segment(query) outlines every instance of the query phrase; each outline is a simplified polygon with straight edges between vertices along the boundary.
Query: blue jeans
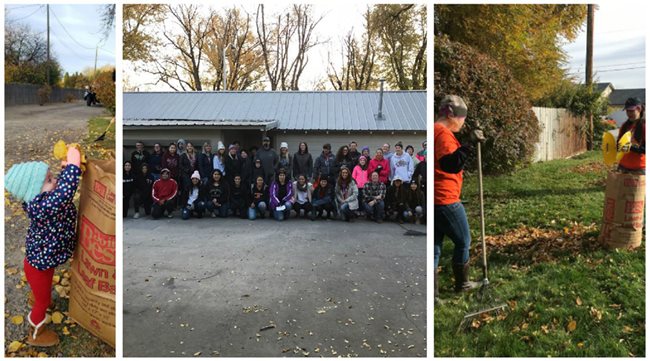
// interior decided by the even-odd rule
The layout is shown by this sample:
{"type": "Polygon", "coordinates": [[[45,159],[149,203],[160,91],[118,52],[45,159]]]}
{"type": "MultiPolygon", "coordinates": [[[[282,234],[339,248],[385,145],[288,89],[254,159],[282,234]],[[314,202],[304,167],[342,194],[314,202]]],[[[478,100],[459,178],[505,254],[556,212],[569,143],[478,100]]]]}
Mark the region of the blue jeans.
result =
{"type": "Polygon", "coordinates": [[[448,205],[434,205],[434,213],[434,270],[437,269],[442,248],[444,235],[450,238],[454,244],[454,249],[452,259],[453,264],[465,264],[469,259],[469,248],[471,240],[470,231],[464,206],[459,202],[448,205]]]}
{"type": "Polygon", "coordinates": [[[206,210],[210,213],[214,212],[214,213],[220,217],[224,218],[228,216],[229,206],[226,202],[226,204],[222,204],[220,207],[216,207],[212,202],[213,201],[209,201],[207,202],[206,203],[206,210]]]}
{"type": "Polygon", "coordinates": [[[274,218],[279,221],[281,221],[289,218],[292,207],[292,206],[291,202],[286,202],[284,203],[285,209],[284,211],[278,211],[274,209],[273,210],[274,218]]]}
{"type": "Polygon", "coordinates": [[[203,213],[206,207],[206,206],[205,202],[196,200],[198,201],[194,201],[192,210],[191,211],[187,205],[185,205],[182,209],[182,219],[185,220],[189,219],[193,213],[195,213],[197,218],[201,218],[203,217],[203,213]]]}
{"type": "Polygon", "coordinates": [[[348,203],[345,203],[340,206],[339,211],[342,220],[347,221],[354,216],[354,211],[351,210],[348,203]]]}
{"type": "Polygon", "coordinates": [[[378,200],[372,207],[369,203],[364,203],[367,215],[372,215],[374,218],[374,220],[383,220],[384,216],[384,201],[382,200],[378,200]]]}
{"type": "Polygon", "coordinates": [[[261,217],[261,218],[265,218],[266,210],[267,212],[267,206],[265,202],[261,201],[262,202],[259,202],[255,208],[249,208],[249,211],[248,216],[249,220],[255,220],[257,217],[258,211],[261,217]]]}

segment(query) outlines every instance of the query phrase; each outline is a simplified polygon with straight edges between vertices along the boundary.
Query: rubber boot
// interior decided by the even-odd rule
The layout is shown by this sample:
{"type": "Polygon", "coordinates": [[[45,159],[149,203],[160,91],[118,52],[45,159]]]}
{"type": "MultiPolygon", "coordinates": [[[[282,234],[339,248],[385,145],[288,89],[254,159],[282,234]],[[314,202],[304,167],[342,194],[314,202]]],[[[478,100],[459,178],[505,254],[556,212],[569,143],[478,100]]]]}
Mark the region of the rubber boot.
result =
{"type": "Polygon", "coordinates": [[[463,264],[454,264],[452,265],[455,281],[455,292],[465,292],[477,288],[482,284],[479,282],[469,281],[469,261],[463,264]]]}
{"type": "Polygon", "coordinates": [[[443,303],[441,299],[439,297],[439,292],[438,273],[436,269],[434,272],[434,305],[442,305],[443,303]]]}
{"type": "Polygon", "coordinates": [[[29,334],[27,338],[26,343],[33,346],[42,347],[51,347],[57,345],[59,341],[58,335],[53,331],[45,326],[49,317],[44,318],[38,325],[34,324],[31,319],[31,311],[28,316],[28,320],[30,325],[31,325],[29,334]]]}

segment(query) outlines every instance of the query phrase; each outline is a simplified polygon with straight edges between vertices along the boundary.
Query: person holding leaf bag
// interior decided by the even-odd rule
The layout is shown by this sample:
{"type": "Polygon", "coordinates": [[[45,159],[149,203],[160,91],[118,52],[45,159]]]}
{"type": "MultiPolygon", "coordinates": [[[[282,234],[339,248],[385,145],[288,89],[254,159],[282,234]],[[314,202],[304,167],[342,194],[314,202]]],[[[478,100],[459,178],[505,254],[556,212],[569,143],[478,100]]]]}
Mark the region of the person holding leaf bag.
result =
{"type": "Polygon", "coordinates": [[[619,163],[618,170],[627,173],[633,172],[641,174],[645,174],[645,127],[644,106],[638,98],[628,98],[625,103],[625,110],[629,119],[620,127],[617,143],[628,132],[632,134],[631,142],[619,150],[625,152],[619,163]]]}

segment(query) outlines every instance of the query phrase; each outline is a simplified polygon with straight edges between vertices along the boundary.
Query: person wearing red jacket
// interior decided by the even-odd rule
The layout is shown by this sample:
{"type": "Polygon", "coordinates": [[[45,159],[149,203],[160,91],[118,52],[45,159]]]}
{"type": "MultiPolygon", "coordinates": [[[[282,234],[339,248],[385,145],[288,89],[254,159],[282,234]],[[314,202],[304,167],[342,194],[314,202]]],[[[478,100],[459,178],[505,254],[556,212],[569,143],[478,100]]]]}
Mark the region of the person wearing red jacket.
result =
{"type": "Polygon", "coordinates": [[[152,189],[152,196],[153,204],[151,212],[153,219],[158,219],[164,215],[165,209],[168,213],[167,218],[173,218],[172,212],[174,211],[178,189],[178,185],[176,181],[170,178],[170,170],[166,168],[161,170],[161,179],[154,182],[152,189]]]}
{"type": "Polygon", "coordinates": [[[372,160],[371,158],[368,169],[368,173],[370,174],[375,171],[377,171],[379,175],[379,180],[380,182],[388,185],[389,182],[388,179],[390,172],[390,165],[388,159],[384,159],[383,150],[380,148],[376,150],[375,156],[372,160]]]}

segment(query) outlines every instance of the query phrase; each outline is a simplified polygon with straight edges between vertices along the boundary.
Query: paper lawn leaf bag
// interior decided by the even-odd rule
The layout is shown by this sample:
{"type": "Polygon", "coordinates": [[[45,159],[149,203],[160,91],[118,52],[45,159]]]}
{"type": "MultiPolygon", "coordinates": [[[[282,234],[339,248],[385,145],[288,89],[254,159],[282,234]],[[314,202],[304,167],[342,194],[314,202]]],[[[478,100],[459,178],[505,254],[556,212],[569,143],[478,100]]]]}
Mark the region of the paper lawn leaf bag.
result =
{"type": "Polygon", "coordinates": [[[115,159],[109,160],[88,160],[87,169],[83,176],[81,187],[78,224],[78,240],[71,266],[71,285],[69,309],[70,317],[90,332],[115,348],[115,284],[116,278],[115,271],[115,159]]]}

